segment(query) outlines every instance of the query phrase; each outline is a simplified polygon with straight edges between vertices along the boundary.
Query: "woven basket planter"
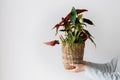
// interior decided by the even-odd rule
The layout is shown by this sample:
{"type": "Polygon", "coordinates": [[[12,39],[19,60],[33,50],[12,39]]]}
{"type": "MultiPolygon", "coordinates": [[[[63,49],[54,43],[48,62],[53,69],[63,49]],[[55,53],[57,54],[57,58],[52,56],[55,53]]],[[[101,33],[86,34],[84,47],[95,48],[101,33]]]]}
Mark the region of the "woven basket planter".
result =
{"type": "Polygon", "coordinates": [[[73,67],[69,65],[74,63],[75,64],[80,64],[81,62],[82,59],[83,61],[84,51],[85,43],[83,44],[79,44],[75,43],[73,47],[73,50],[71,50],[70,46],[68,44],[64,45],[62,45],[62,58],[65,70],[66,69],[72,69],[73,67]]]}

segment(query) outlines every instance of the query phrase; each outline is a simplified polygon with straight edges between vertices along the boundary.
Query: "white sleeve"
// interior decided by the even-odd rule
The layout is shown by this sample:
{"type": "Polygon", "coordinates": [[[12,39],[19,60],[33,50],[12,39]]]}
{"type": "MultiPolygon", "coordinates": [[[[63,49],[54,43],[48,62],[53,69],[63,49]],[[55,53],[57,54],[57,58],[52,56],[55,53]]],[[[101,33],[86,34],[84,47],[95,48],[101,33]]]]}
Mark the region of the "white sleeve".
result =
{"type": "Polygon", "coordinates": [[[110,63],[103,64],[91,63],[90,64],[86,66],[86,70],[85,71],[86,75],[90,77],[91,79],[96,80],[120,80],[120,72],[115,72],[115,71],[117,64],[117,59],[112,59],[110,63]]]}

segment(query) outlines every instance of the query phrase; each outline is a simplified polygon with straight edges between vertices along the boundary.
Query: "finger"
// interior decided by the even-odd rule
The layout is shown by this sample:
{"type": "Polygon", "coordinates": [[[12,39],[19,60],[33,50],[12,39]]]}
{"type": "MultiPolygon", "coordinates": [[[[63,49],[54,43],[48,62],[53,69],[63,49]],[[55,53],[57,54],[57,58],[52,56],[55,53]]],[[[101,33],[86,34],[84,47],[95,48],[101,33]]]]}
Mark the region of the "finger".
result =
{"type": "Polygon", "coordinates": [[[74,69],[68,70],[66,71],[68,71],[76,73],[83,71],[77,68],[74,69]]]}
{"type": "Polygon", "coordinates": [[[73,64],[68,64],[71,66],[76,66],[80,64],[71,63],[73,64]]]}
{"type": "Polygon", "coordinates": [[[70,66],[77,67],[83,66],[85,64],[70,64],[70,66]]]}
{"type": "Polygon", "coordinates": [[[72,72],[76,72],[76,68],[72,69],[66,70],[72,72]]]}

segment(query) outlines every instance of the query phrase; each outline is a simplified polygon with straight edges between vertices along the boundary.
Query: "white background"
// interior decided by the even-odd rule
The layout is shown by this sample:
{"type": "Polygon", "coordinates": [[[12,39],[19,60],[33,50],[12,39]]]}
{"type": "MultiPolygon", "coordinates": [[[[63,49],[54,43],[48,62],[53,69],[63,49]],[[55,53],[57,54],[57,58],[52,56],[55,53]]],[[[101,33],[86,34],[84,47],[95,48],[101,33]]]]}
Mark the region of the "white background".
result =
{"type": "Polygon", "coordinates": [[[65,17],[68,12],[70,11],[73,6],[76,8],[82,8],[89,9],[87,10],[89,11],[84,13],[86,17],[90,19],[94,22],[95,26],[88,26],[88,29],[94,37],[94,39],[97,45],[96,49],[94,46],[89,40],[86,42],[85,53],[84,59],[88,61],[103,63],[107,62],[108,61],[115,56],[117,56],[120,52],[120,19],[120,1],[118,0],[0,0],[0,80],[90,80],[89,78],[85,76],[84,72],[80,73],[72,73],[64,70],[64,68],[62,63],[61,52],[61,48],[59,44],[54,47],[47,46],[43,44],[43,42],[51,40],[58,39],[58,38],[54,36],[55,32],[55,30],[51,30],[53,26],[61,20],[61,17],[65,17]]]}

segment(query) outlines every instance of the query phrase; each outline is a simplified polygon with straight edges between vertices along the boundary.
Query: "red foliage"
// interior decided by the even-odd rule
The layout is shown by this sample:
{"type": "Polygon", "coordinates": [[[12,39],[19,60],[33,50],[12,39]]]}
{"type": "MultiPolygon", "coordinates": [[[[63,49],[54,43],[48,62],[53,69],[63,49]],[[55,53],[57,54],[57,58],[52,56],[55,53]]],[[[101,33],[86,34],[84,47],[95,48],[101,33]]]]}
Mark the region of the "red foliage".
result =
{"type": "Polygon", "coordinates": [[[77,14],[87,11],[89,10],[83,9],[76,9],[77,14]]]}
{"type": "MultiPolygon", "coordinates": [[[[64,23],[68,22],[68,21],[70,18],[71,13],[69,13],[64,19],[62,16],[62,21],[54,26],[53,29],[56,28],[56,32],[58,32],[59,27],[63,25],[64,23]]],[[[76,9],[77,14],[87,11],[89,10],[83,9],[76,9]]]]}
{"type": "Polygon", "coordinates": [[[52,40],[54,41],[44,42],[44,44],[51,46],[56,46],[54,45],[59,44],[59,41],[57,40],[52,40]]]}
{"type": "Polygon", "coordinates": [[[81,35],[80,35],[83,40],[85,40],[89,37],[88,36],[86,33],[82,32],[81,35]]]}

